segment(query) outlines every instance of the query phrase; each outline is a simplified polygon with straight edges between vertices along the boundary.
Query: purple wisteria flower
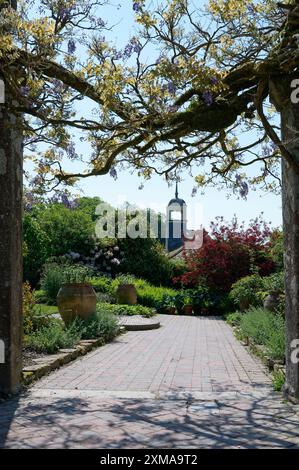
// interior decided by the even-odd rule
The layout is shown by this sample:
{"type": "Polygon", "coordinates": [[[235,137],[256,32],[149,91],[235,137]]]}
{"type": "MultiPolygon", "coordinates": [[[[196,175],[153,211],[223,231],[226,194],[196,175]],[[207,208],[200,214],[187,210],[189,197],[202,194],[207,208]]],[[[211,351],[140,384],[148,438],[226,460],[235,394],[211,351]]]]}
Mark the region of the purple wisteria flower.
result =
{"type": "Polygon", "coordinates": [[[138,54],[139,53],[141,52],[142,48],[142,46],[139,41],[135,40],[133,44],[133,51],[138,54]]]}
{"type": "Polygon", "coordinates": [[[70,6],[72,7],[64,8],[60,9],[58,13],[62,20],[65,21],[69,19],[72,11],[74,8],[74,6],[70,6]]]}
{"type": "Polygon", "coordinates": [[[177,89],[174,83],[173,82],[169,82],[167,86],[167,88],[169,93],[174,95],[175,94],[177,89]]]}
{"type": "MultiPolygon", "coordinates": [[[[71,199],[69,194],[67,192],[63,192],[54,196],[56,198],[56,202],[59,203],[63,204],[65,207],[72,210],[78,207],[78,202],[76,199],[74,200],[71,199]]],[[[53,200],[52,201],[53,203],[53,200]]]]}
{"type": "Polygon", "coordinates": [[[256,14],[256,10],[254,5],[248,5],[247,8],[248,12],[252,14],[256,14]]]}
{"type": "Polygon", "coordinates": [[[115,179],[116,181],[118,177],[117,173],[117,170],[115,168],[111,168],[109,173],[111,177],[115,179]]]}
{"type": "Polygon", "coordinates": [[[191,195],[191,197],[195,197],[197,195],[198,189],[197,187],[193,187],[191,195]]]}
{"type": "Polygon", "coordinates": [[[246,199],[249,192],[249,186],[247,182],[242,180],[242,178],[238,173],[236,176],[236,184],[239,188],[239,192],[240,196],[244,199],[246,199]]]}
{"type": "Polygon", "coordinates": [[[243,181],[242,183],[241,181],[240,188],[240,196],[244,199],[246,199],[249,192],[249,187],[247,183],[243,181]]]}
{"type": "Polygon", "coordinates": [[[216,85],[219,81],[217,77],[211,77],[211,83],[214,85],[216,85]]]}
{"type": "Polygon", "coordinates": [[[205,91],[202,95],[202,97],[204,101],[207,106],[211,106],[212,105],[214,100],[213,99],[212,93],[209,91],[205,91]]]}
{"type": "Polygon", "coordinates": [[[133,2],[133,9],[135,12],[139,12],[141,8],[140,4],[137,2],[133,2]]]}
{"type": "Polygon", "coordinates": [[[272,141],[271,140],[270,144],[269,144],[273,151],[273,152],[278,150],[279,148],[277,144],[272,141]]]}
{"type": "Polygon", "coordinates": [[[62,204],[66,206],[67,207],[69,203],[68,195],[65,193],[61,195],[61,200],[62,204]]]}
{"type": "Polygon", "coordinates": [[[58,96],[65,91],[65,87],[66,88],[63,82],[57,79],[53,79],[52,82],[53,86],[53,90],[54,94],[58,96]]]}
{"type": "Polygon", "coordinates": [[[74,40],[72,39],[71,38],[68,42],[68,53],[72,55],[76,50],[76,45],[74,40]]]}
{"type": "Polygon", "coordinates": [[[38,203],[38,201],[34,193],[30,191],[25,191],[24,196],[24,201],[23,199],[24,206],[24,210],[28,212],[32,210],[34,205],[38,203]]]}
{"type": "Polygon", "coordinates": [[[60,202],[60,198],[58,194],[54,194],[51,198],[48,199],[48,203],[53,204],[58,204],[60,202]]]}
{"type": "Polygon", "coordinates": [[[123,52],[124,57],[128,58],[132,55],[133,51],[133,45],[130,43],[126,45],[124,49],[124,54],[123,52]]]}
{"type": "Polygon", "coordinates": [[[89,18],[94,27],[96,27],[96,26],[100,28],[103,27],[107,26],[106,25],[105,21],[101,18],[100,17],[98,18],[93,16],[89,18]]]}
{"type": "Polygon", "coordinates": [[[115,51],[113,56],[112,59],[114,60],[118,60],[122,59],[123,55],[122,52],[119,51],[115,51]]]}
{"type": "Polygon", "coordinates": [[[29,94],[30,90],[28,86],[26,85],[27,86],[23,86],[20,88],[20,92],[23,97],[27,97],[29,94]]]}
{"type": "Polygon", "coordinates": [[[36,175],[35,177],[31,179],[30,184],[31,187],[36,187],[41,185],[45,182],[44,181],[41,175],[36,175]]]}
{"type": "Polygon", "coordinates": [[[78,156],[76,152],[76,150],[75,146],[73,142],[71,142],[68,146],[66,150],[66,155],[67,153],[68,158],[72,159],[76,159],[78,156]]]}
{"type": "Polygon", "coordinates": [[[123,53],[123,58],[126,59],[130,58],[134,52],[138,54],[142,50],[142,46],[138,39],[134,37],[133,37],[125,47],[123,53]]]}
{"type": "Polygon", "coordinates": [[[168,107],[168,112],[174,113],[178,111],[179,107],[180,106],[174,105],[168,107]]]}

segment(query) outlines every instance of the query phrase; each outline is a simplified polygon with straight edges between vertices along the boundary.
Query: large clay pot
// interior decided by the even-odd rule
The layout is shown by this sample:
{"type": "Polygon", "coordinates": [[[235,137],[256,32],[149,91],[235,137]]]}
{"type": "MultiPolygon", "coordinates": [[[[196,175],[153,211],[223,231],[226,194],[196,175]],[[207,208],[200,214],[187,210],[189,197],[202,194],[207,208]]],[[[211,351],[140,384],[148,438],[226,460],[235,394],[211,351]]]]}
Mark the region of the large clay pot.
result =
{"type": "Polygon", "coordinates": [[[194,315],[201,315],[202,311],[202,310],[201,306],[197,305],[196,305],[192,307],[194,308],[193,309],[194,315]]]}
{"type": "Polygon", "coordinates": [[[183,308],[183,314],[188,315],[192,315],[193,313],[193,306],[191,305],[184,305],[183,308]]]}
{"type": "Polygon", "coordinates": [[[176,313],[176,308],[174,307],[166,307],[165,309],[165,313],[171,315],[175,315],[176,313]]]}
{"type": "Polygon", "coordinates": [[[86,319],[96,311],[96,303],[97,301],[96,294],[93,288],[90,284],[80,283],[65,283],[60,289],[57,296],[57,305],[62,318],[66,324],[71,323],[77,317],[84,319],[86,319]]]}
{"type": "Polygon", "coordinates": [[[118,287],[116,294],[118,304],[135,305],[137,304],[137,292],[135,286],[132,284],[120,284],[118,287]]]}

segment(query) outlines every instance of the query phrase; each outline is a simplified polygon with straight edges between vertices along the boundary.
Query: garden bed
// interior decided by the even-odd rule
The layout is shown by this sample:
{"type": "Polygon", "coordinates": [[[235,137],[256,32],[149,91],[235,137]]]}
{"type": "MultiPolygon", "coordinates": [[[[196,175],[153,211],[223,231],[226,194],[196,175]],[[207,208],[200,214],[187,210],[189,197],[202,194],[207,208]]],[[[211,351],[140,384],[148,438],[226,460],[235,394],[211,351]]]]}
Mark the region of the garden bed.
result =
{"type": "MultiPolygon", "coordinates": [[[[74,348],[60,350],[55,354],[45,355],[43,354],[29,355],[25,353],[25,362],[27,357],[29,364],[23,367],[22,376],[24,385],[28,385],[64,365],[65,365],[81,356],[85,355],[93,349],[106,344],[102,337],[97,339],[85,340],[80,341],[74,348]]],[[[123,327],[120,331],[124,331],[123,327]]]]}
{"type": "Polygon", "coordinates": [[[252,308],[242,314],[238,312],[228,315],[226,319],[228,323],[232,326],[234,332],[237,338],[244,346],[249,348],[252,353],[258,356],[272,374],[272,380],[275,391],[281,391],[285,379],[284,332],[283,325],[284,321],[279,314],[275,314],[266,311],[260,308],[252,308]]]}

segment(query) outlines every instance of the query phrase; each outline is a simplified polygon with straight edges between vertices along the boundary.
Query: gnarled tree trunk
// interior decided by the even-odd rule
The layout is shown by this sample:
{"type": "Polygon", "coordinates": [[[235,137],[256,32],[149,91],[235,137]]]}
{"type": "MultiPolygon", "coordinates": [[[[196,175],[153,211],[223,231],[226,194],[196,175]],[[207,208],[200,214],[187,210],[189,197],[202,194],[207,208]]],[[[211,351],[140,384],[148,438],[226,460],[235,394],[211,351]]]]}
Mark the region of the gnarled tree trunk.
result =
{"type": "Polygon", "coordinates": [[[282,135],[282,140],[286,148],[292,157],[293,165],[289,164],[287,160],[283,158],[282,165],[282,199],[283,211],[284,245],[285,279],[286,301],[285,313],[286,323],[286,377],[285,392],[289,399],[299,399],[299,364],[296,359],[295,348],[299,341],[299,169],[299,104],[292,103],[291,96],[292,92],[291,83],[291,78],[284,79],[286,80],[278,79],[272,83],[270,88],[272,101],[281,115],[282,135]]]}
{"type": "Polygon", "coordinates": [[[23,173],[22,166],[23,161],[22,140],[22,133],[16,117],[7,110],[6,105],[9,101],[9,97],[6,93],[5,100],[6,104],[0,106],[0,336],[1,346],[4,342],[5,357],[0,358],[0,393],[7,394],[17,392],[20,386],[21,371],[22,335],[22,235],[21,231],[22,219],[22,177],[23,173]]]}

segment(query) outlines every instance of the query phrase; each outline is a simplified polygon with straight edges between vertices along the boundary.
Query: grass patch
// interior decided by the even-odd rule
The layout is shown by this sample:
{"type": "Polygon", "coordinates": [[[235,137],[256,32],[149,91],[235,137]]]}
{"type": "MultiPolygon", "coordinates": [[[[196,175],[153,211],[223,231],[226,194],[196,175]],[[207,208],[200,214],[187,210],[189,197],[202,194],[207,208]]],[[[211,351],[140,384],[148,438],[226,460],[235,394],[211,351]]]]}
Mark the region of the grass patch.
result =
{"type": "Polygon", "coordinates": [[[34,308],[34,313],[38,315],[50,315],[57,314],[59,313],[58,308],[58,307],[50,305],[42,304],[36,304],[34,308]]]}

